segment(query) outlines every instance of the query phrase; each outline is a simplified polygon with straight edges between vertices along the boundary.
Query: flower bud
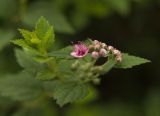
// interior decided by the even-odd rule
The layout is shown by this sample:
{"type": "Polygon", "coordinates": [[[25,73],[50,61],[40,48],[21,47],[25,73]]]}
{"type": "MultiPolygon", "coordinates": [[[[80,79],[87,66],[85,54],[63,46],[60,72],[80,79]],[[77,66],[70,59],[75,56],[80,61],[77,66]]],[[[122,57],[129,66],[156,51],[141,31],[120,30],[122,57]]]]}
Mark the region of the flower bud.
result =
{"type": "Polygon", "coordinates": [[[119,55],[122,53],[118,50],[115,50],[114,49],[113,54],[118,56],[119,55]]]}
{"type": "Polygon", "coordinates": [[[108,52],[107,53],[106,49],[102,48],[101,50],[100,48],[99,54],[100,56],[105,57],[107,56],[108,52]]]}
{"type": "Polygon", "coordinates": [[[99,53],[95,51],[92,52],[92,56],[95,60],[96,59],[99,57],[99,53]]]}
{"type": "Polygon", "coordinates": [[[101,42],[97,41],[99,40],[95,40],[94,39],[93,44],[94,49],[100,49],[101,46],[101,42]]]}
{"type": "Polygon", "coordinates": [[[101,43],[97,40],[94,40],[93,43],[95,45],[101,43]]]}
{"type": "Polygon", "coordinates": [[[102,48],[106,48],[108,46],[104,43],[101,44],[102,48]]]}
{"type": "Polygon", "coordinates": [[[92,80],[94,84],[98,85],[98,83],[99,85],[101,80],[98,78],[92,80]]]}
{"type": "Polygon", "coordinates": [[[108,46],[108,50],[111,51],[115,50],[114,49],[113,46],[108,46]]]}
{"type": "Polygon", "coordinates": [[[76,69],[78,66],[79,65],[79,61],[77,59],[71,66],[72,69],[76,69]]]}
{"type": "Polygon", "coordinates": [[[122,60],[122,56],[118,56],[117,58],[116,56],[116,60],[119,62],[123,61],[122,60]]]}

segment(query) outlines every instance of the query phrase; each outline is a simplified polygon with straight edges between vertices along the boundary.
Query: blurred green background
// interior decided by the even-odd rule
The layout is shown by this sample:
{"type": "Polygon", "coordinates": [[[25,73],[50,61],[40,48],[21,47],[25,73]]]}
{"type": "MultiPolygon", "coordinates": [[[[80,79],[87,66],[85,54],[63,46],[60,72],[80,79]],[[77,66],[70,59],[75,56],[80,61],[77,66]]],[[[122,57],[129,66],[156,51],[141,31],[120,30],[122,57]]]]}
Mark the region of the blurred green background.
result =
{"type": "MultiPolygon", "coordinates": [[[[12,96],[6,97],[0,96],[0,116],[76,116],[150,116],[160,116],[160,69],[159,71],[160,62],[160,0],[0,0],[0,79],[8,76],[12,76],[21,70],[21,69],[16,60],[14,53],[14,46],[8,43],[12,39],[21,37],[17,32],[17,28],[33,29],[35,23],[40,16],[45,16],[54,27],[56,34],[56,48],[62,47],[69,44],[73,41],[82,40],[88,37],[105,42],[118,48],[124,52],[150,59],[152,63],[144,65],[127,70],[120,70],[114,69],[108,74],[103,76],[102,79],[101,84],[92,88],[92,91],[88,97],[83,101],[66,106],[62,108],[58,107],[53,99],[49,98],[45,100],[38,99],[31,101],[23,101],[13,100],[12,96]]],[[[9,85],[7,89],[1,85],[5,91],[9,90],[9,85]]]]}

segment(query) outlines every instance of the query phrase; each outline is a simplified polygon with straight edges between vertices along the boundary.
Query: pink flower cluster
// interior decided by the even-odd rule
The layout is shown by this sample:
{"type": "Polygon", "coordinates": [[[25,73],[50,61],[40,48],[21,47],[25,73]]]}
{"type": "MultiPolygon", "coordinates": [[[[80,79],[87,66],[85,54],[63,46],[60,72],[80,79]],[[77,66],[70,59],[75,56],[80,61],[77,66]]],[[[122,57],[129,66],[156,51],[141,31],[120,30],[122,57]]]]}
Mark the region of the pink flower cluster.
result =
{"type": "Polygon", "coordinates": [[[118,50],[112,46],[108,46],[108,49],[110,52],[111,53],[114,55],[115,55],[116,60],[119,62],[123,61],[122,60],[122,53],[118,50]]]}
{"type": "Polygon", "coordinates": [[[113,54],[118,62],[121,62],[122,60],[122,53],[118,50],[112,46],[108,46],[104,43],[97,41],[99,40],[96,40],[92,41],[91,45],[88,46],[81,42],[78,42],[78,43],[74,45],[74,48],[72,52],[71,51],[71,56],[75,57],[76,58],[81,58],[86,56],[89,52],[90,50],[92,58],[96,59],[100,57],[107,57],[109,53],[110,54],[113,54]]]}
{"type": "Polygon", "coordinates": [[[97,41],[99,40],[94,40],[90,46],[89,47],[92,51],[92,57],[96,59],[100,57],[107,57],[108,53],[109,53],[106,49],[107,45],[104,43],[97,41]]]}

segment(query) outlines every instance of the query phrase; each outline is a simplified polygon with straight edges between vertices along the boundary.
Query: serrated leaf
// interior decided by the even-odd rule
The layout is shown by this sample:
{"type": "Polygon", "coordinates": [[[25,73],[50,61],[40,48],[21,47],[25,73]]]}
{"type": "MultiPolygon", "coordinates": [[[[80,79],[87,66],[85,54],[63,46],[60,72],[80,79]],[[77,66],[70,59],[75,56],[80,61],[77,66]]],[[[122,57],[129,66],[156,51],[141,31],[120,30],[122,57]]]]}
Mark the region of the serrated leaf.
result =
{"type": "Polygon", "coordinates": [[[125,53],[123,53],[122,58],[122,62],[117,64],[115,67],[118,68],[125,68],[123,69],[129,68],[133,68],[131,67],[139,65],[150,62],[149,60],[142,58],[134,56],[129,55],[125,53]]]}
{"type": "Polygon", "coordinates": [[[29,41],[32,39],[31,34],[33,33],[29,31],[24,29],[19,29],[19,31],[27,42],[31,42],[29,41]]]}
{"type": "Polygon", "coordinates": [[[14,44],[24,48],[30,48],[30,46],[24,41],[26,40],[20,39],[15,39],[17,40],[13,40],[10,42],[14,43],[14,44]]]}
{"type": "Polygon", "coordinates": [[[47,38],[54,37],[53,29],[52,25],[51,27],[49,23],[44,17],[40,17],[40,18],[37,23],[35,29],[36,35],[37,33],[38,38],[42,39],[47,38]]]}
{"type": "Polygon", "coordinates": [[[79,84],[72,82],[59,82],[55,87],[53,95],[54,99],[56,99],[58,105],[59,104],[61,106],[62,106],[68,103],[71,103],[78,100],[82,99],[88,95],[88,86],[87,86],[84,84],[79,84]]]}
{"type": "Polygon", "coordinates": [[[39,72],[38,71],[36,78],[36,79],[43,80],[43,81],[48,80],[46,81],[54,79],[56,76],[54,73],[48,70],[44,70],[39,72]]]}
{"type": "Polygon", "coordinates": [[[42,40],[41,44],[42,46],[41,47],[45,48],[49,48],[50,46],[54,41],[54,36],[55,38],[53,27],[51,26],[50,25],[48,21],[43,17],[41,17],[38,21],[35,28],[35,32],[37,36],[40,40],[42,40]]]}
{"type": "Polygon", "coordinates": [[[2,78],[0,78],[0,95],[4,96],[5,97],[9,97],[13,99],[14,100],[27,100],[32,99],[37,97],[41,94],[42,90],[41,83],[37,80],[32,77],[28,73],[24,72],[20,72],[22,73],[11,75],[5,76],[2,78]]]}
{"type": "Polygon", "coordinates": [[[26,51],[32,53],[30,54],[40,55],[40,52],[33,48],[28,45],[25,40],[21,39],[18,39],[10,41],[12,42],[12,43],[21,47],[26,51]]]}

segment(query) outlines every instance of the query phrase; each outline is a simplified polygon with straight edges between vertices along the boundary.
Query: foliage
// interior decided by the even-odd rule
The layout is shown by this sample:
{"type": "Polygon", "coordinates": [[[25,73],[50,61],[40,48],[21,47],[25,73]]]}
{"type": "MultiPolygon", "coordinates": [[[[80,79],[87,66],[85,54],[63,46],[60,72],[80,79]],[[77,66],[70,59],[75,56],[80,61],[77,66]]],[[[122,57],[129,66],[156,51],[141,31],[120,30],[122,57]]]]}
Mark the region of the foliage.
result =
{"type": "MultiPolygon", "coordinates": [[[[158,10],[160,3],[159,1],[147,0],[137,1],[139,0],[45,0],[0,0],[0,115],[3,116],[36,116],[56,116],[60,115],[64,116],[81,115],[103,116],[107,114],[108,116],[121,115],[123,116],[128,115],[133,116],[141,115],[150,116],[155,115],[159,116],[159,82],[159,29],[159,20],[158,10]],[[79,61],[79,64],[78,68],[73,70],[72,65],[78,60],[69,55],[72,50],[72,46],[62,47],[71,41],[75,41],[80,40],[87,36],[99,39],[112,44],[117,45],[122,49],[133,54],[138,54],[152,59],[154,62],[148,66],[135,69],[131,69],[127,72],[122,70],[114,70],[106,75],[112,68],[129,68],[149,61],[147,60],[124,53],[123,58],[124,59],[121,63],[117,64],[114,59],[100,59],[100,64],[103,62],[101,76],[95,79],[88,79],[90,74],[86,74],[85,70],[82,70],[84,64],[88,65],[85,61],[90,62],[91,60],[90,54],[86,56],[83,61],[79,61]],[[72,102],[72,104],[62,108],[55,107],[55,103],[52,98],[61,101],[62,105],[67,104],[66,102],[60,99],[53,94],[57,89],[59,90],[63,89],[60,85],[67,85],[67,83],[73,83],[81,77],[86,76],[87,78],[83,84],[84,78],[79,79],[82,80],[76,85],[83,85],[88,91],[86,91],[86,97],[80,96],[82,99],[78,99],[74,101],[67,99],[67,102],[72,102]],[[35,35],[35,30],[30,31],[23,29],[19,29],[20,33],[25,37],[22,38],[16,30],[19,28],[24,28],[33,29],[34,25],[40,16],[45,16],[50,23],[48,32],[47,36],[52,35],[51,40],[45,48],[41,49],[36,44],[41,43],[35,35]],[[8,42],[14,38],[19,38],[18,40],[14,40],[14,42],[21,46],[13,50],[14,45],[8,42]],[[148,89],[149,90],[153,91],[154,87],[158,89],[155,93],[151,92],[146,99],[148,89]],[[93,84],[99,84],[102,76],[107,78],[102,78],[102,83],[98,86],[93,86],[93,84]],[[24,38],[30,38],[27,43],[24,38]],[[26,46],[23,50],[19,48],[26,46]],[[102,60],[108,61],[105,63],[102,60]],[[80,75],[84,73],[87,75],[80,75]],[[47,53],[44,52],[46,49],[47,53]]],[[[75,96],[70,96],[75,99],[75,96]]],[[[59,95],[64,94],[60,92],[59,95]]]]}
{"type": "MultiPolygon", "coordinates": [[[[53,28],[44,17],[41,17],[38,21],[36,25],[35,30],[31,32],[23,29],[19,29],[24,39],[20,39],[14,40],[12,42],[17,45],[21,46],[23,49],[23,51],[19,50],[16,50],[16,54],[18,61],[23,68],[30,74],[35,75],[36,79],[43,81],[47,80],[52,81],[57,81],[54,83],[53,94],[53,98],[57,100],[57,105],[58,103],[61,107],[62,106],[67,103],[73,102],[81,99],[87,96],[88,94],[88,88],[87,86],[90,81],[97,83],[99,79],[99,75],[109,72],[115,65],[118,68],[130,68],[133,66],[138,65],[149,62],[149,61],[145,59],[127,55],[128,54],[123,54],[122,58],[122,62],[117,62],[114,56],[110,53],[108,59],[106,58],[107,61],[102,66],[98,66],[95,64],[97,59],[93,59],[89,54],[86,58],[83,58],[77,59],[70,56],[71,51],[70,46],[59,50],[60,51],[54,51],[49,53],[49,47],[53,45],[55,40],[54,32],[53,28]],[[41,57],[42,61],[37,60],[37,57],[41,57]]],[[[90,41],[86,41],[85,40],[86,44],[93,43],[92,40],[88,40],[90,41]]],[[[117,52],[117,49],[112,52],[117,52]]]]}

